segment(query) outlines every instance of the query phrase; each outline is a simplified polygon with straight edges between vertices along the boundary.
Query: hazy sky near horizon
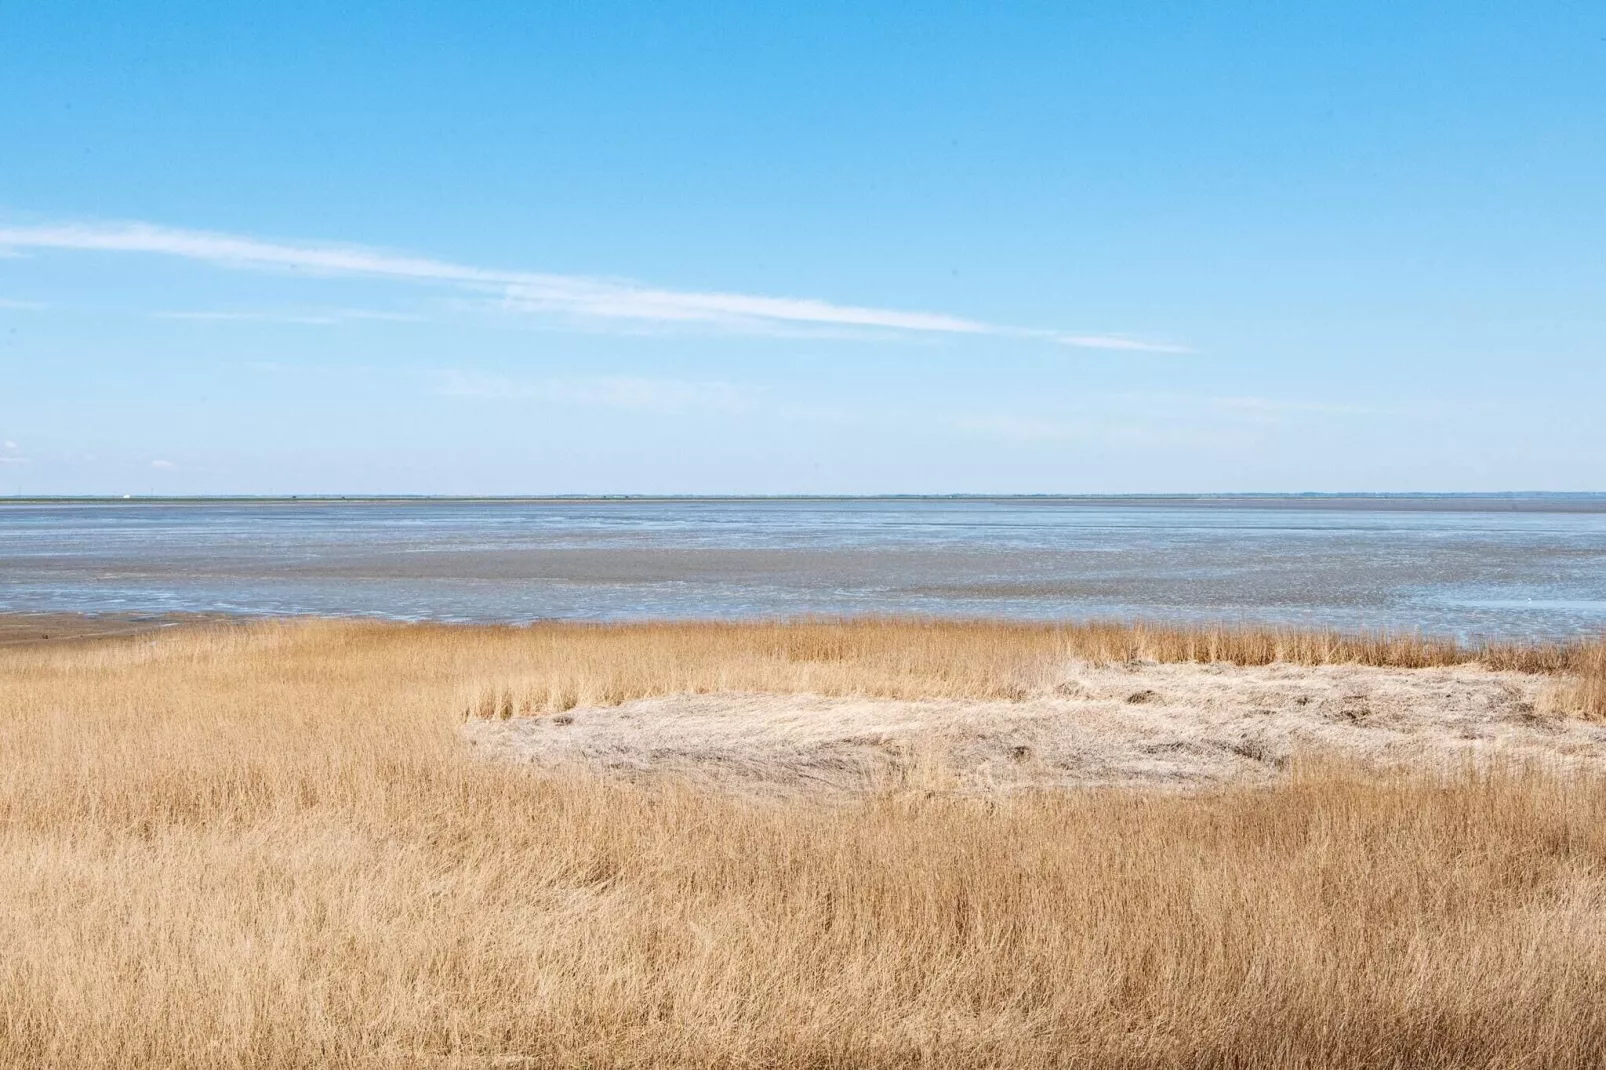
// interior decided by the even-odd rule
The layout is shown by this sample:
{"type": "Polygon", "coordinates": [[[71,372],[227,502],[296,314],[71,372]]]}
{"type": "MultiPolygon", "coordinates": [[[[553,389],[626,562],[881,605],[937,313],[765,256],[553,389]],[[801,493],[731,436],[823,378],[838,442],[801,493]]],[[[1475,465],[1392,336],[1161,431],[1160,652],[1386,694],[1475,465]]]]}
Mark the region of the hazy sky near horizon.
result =
{"type": "Polygon", "coordinates": [[[1591,2],[1275,4],[201,4],[0,4],[0,493],[789,493],[1606,489],[1606,6],[1591,2]]]}

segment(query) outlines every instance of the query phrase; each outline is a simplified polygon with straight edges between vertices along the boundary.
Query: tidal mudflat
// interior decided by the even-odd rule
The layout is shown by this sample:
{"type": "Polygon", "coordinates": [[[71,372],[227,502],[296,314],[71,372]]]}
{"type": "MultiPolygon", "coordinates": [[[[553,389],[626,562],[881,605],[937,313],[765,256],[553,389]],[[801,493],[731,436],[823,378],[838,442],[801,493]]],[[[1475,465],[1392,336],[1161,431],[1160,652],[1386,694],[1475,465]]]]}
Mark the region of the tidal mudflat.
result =
{"type": "Polygon", "coordinates": [[[0,504],[0,611],[143,614],[346,615],[481,622],[887,615],[1051,620],[1136,619],[1356,630],[1383,628],[1468,638],[1561,639],[1606,633],[1606,498],[1598,495],[1494,495],[1052,499],[786,499],[53,502],[0,504]]]}

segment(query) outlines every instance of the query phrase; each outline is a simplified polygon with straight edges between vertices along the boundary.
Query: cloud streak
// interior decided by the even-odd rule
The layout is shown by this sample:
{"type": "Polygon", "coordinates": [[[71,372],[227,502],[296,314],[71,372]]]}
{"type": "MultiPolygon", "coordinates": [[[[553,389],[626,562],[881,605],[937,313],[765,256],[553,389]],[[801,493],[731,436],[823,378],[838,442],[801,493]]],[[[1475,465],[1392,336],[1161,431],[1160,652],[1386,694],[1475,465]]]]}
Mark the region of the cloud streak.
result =
{"type": "Polygon", "coordinates": [[[358,321],[419,322],[419,317],[401,314],[359,309],[334,309],[314,312],[240,310],[208,311],[172,311],[151,313],[151,317],[156,319],[201,322],[256,322],[295,325],[328,326],[358,321]]]}
{"type": "Polygon", "coordinates": [[[526,400],[557,404],[668,414],[701,413],[733,413],[750,411],[758,404],[760,389],[723,381],[703,381],[627,376],[602,376],[532,380],[517,380],[447,369],[437,374],[436,393],[446,396],[504,401],[526,400]]]}
{"type": "Polygon", "coordinates": [[[951,413],[945,424],[966,434],[1025,443],[1103,439],[1137,443],[1182,442],[1227,434],[1252,434],[1299,420],[1305,423],[1329,418],[1370,417],[1386,414],[1386,410],[1328,402],[1247,396],[1192,395],[1179,393],[1104,393],[1083,397],[1081,405],[1030,409],[998,409],[951,413]]]}
{"type": "Polygon", "coordinates": [[[486,268],[356,246],[268,241],[245,236],[158,226],[145,223],[72,223],[30,226],[0,226],[0,253],[28,248],[172,256],[232,268],[308,275],[374,278],[494,292],[505,308],[513,312],[619,322],[713,325],[729,329],[762,329],[784,326],[844,327],[933,334],[1033,338],[1071,347],[1133,352],[1186,353],[1187,347],[1111,333],[1080,333],[998,325],[946,314],[841,304],[812,299],[659,288],[627,280],[486,268]]]}

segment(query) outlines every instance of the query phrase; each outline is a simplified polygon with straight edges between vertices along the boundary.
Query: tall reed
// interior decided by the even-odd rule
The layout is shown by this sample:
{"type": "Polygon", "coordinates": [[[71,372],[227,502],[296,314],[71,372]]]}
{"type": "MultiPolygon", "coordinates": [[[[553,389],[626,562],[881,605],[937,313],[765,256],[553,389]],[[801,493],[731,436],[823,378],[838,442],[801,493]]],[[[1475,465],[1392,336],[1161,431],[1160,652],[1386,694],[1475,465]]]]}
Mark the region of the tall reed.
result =
{"type": "Polygon", "coordinates": [[[519,630],[497,678],[465,702],[480,716],[565,710],[578,705],[609,705],[658,694],[734,691],[869,696],[891,698],[1020,698],[1048,688],[1066,663],[1223,662],[1239,665],[1296,664],[1360,664],[1404,669],[1478,664],[1496,670],[1554,674],[1569,680],[1558,693],[1569,712],[1606,718],[1606,643],[1461,643],[1419,635],[1241,627],[1116,623],[1057,624],[872,618],[729,623],[543,624],[519,630]]]}

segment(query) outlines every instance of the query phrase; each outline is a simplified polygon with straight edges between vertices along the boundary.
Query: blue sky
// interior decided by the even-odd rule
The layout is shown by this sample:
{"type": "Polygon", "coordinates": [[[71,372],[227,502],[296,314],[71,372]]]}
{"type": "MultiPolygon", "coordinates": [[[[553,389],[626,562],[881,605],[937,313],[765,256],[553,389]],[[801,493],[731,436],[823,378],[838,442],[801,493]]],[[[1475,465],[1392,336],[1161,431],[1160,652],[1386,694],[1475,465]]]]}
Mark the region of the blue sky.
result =
{"type": "Polygon", "coordinates": [[[0,493],[788,493],[1606,489],[1606,9],[1597,3],[1114,4],[156,4],[0,4],[0,493]]]}

